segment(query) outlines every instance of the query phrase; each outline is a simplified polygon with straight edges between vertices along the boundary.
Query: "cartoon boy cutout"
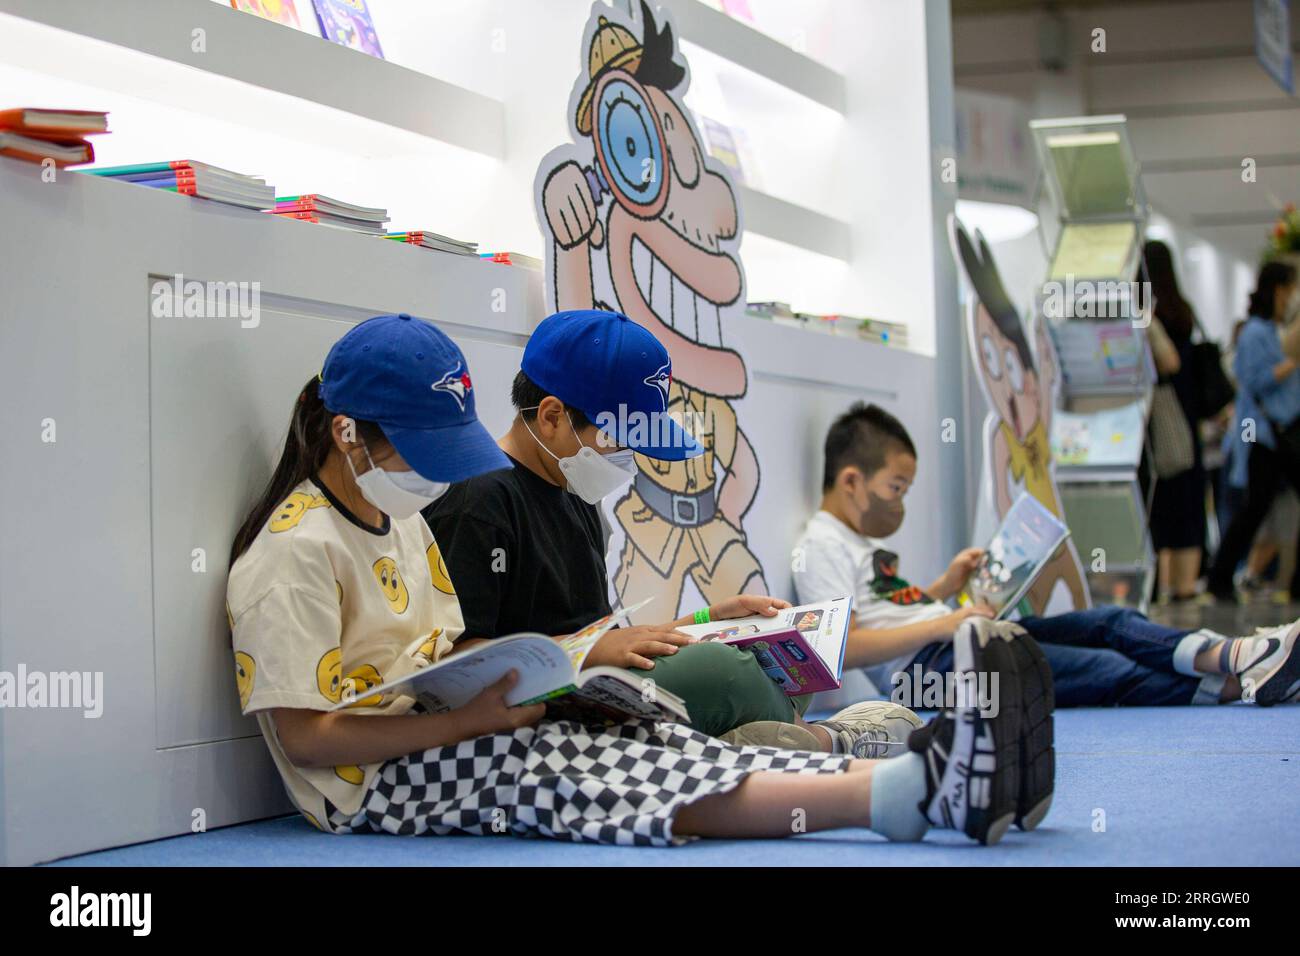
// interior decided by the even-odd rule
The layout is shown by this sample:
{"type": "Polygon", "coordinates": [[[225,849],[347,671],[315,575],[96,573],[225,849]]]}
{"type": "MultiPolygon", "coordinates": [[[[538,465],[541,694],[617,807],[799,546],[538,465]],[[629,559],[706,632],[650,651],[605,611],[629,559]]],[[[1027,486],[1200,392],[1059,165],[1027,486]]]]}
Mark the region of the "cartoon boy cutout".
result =
{"type": "Polygon", "coordinates": [[[688,69],[677,58],[671,23],[642,2],[639,24],[601,3],[594,4],[585,32],[587,62],[570,98],[572,144],[555,149],[544,158],[535,181],[539,220],[548,238],[547,292],[552,309],[615,308],[653,332],[673,359],[673,377],[663,379],[665,407],[705,448],[704,455],[683,462],[662,462],[637,456],[638,477],[614,509],[614,519],[625,535],[612,585],[624,607],[657,597],[632,623],[643,623],[676,613],[688,576],[710,604],[743,593],[767,593],[762,568],[746,543],[742,524],[759,488],[759,467],[752,446],[739,425],[732,402],[747,392],[747,376],[742,356],[722,344],[722,316],[743,309],[745,279],[739,256],[740,212],[726,171],[707,155],[682,100],[689,83],[688,69]]]}
{"type": "MultiPolygon", "coordinates": [[[[1054,351],[1042,321],[1033,322],[1037,357],[1031,348],[1016,308],[1005,291],[985,239],[976,232],[977,247],[956,217],[949,217],[949,229],[954,251],[976,293],[976,304],[968,313],[967,329],[970,347],[983,392],[991,410],[985,426],[985,463],[992,481],[994,507],[999,521],[1013,504],[1016,487],[1022,487],[1057,517],[1064,517],[1055,481],[1049,432],[1059,376],[1054,351]]],[[[1068,541],[1044,569],[1026,596],[1035,614],[1044,614],[1059,583],[1068,590],[1072,609],[1087,608],[1091,602],[1074,544],[1068,541]]]]}

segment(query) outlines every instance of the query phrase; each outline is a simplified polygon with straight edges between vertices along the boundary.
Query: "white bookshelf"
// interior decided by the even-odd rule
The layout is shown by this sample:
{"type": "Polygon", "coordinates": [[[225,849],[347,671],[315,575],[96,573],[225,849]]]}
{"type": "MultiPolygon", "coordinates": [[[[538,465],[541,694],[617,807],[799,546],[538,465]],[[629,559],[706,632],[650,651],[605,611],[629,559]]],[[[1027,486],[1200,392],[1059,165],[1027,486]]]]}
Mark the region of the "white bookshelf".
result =
{"type": "Polygon", "coordinates": [[[505,110],[499,101],[444,81],[207,0],[0,0],[0,12],[170,61],[276,93],[285,94],[497,158],[505,154],[505,110]],[[196,29],[203,31],[202,52],[194,51],[196,29]]]}
{"type": "Polygon", "coordinates": [[[697,0],[659,0],[661,6],[670,11],[686,39],[813,101],[841,113],[846,112],[848,99],[845,78],[837,71],[754,28],[697,0]]]}
{"type": "Polygon", "coordinates": [[[737,186],[739,200],[745,216],[744,225],[747,232],[753,232],[811,252],[846,261],[851,259],[851,230],[848,223],[745,186],[737,186]]]}

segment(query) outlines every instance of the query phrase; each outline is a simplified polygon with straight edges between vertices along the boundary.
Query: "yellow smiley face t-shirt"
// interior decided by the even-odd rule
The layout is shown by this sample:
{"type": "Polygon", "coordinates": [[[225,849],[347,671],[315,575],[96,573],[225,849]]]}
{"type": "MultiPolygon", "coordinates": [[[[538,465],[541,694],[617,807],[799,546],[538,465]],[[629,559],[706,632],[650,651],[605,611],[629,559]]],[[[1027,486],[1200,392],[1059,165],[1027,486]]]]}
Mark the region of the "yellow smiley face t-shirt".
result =
{"type": "Polygon", "coordinates": [[[387,521],[386,529],[367,528],[322,487],[309,480],[300,484],[275,510],[252,543],[231,569],[227,590],[237,688],[243,713],[254,714],[293,802],[318,828],[329,829],[332,810],[355,815],[380,764],[311,769],[292,765],[281,748],[270,712],[274,707],[324,711],[347,699],[357,714],[402,714],[414,705],[409,696],[368,694],[368,690],[441,658],[464,628],[459,605],[436,544],[422,516],[387,521]]]}

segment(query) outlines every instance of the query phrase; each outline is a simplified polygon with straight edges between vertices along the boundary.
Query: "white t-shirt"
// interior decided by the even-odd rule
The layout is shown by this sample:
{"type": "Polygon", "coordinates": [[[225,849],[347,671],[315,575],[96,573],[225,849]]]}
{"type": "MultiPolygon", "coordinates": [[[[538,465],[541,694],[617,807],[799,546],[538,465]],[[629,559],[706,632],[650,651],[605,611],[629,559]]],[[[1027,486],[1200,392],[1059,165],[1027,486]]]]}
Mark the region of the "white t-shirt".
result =
{"type": "Polygon", "coordinates": [[[354,815],[381,764],[308,769],[292,765],[280,745],[269,709],[287,708],[325,711],[348,696],[358,714],[403,714],[415,704],[404,695],[367,696],[365,691],[444,657],[463,629],[461,611],[441,555],[422,516],[390,521],[386,533],[364,527],[313,481],[299,483],[231,568],[227,591],[227,609],[232,630],[237,685],[243,713],[254,714],[293,802],[318,828],[328,829],[331,808],[354,815]]]}
{"type": "MultiPolygon", "coordinates": [[[[898,556],[885,548],[882,542],[862,535],[828,512],[819,509],[808,521],[796,545],[796,570],[793,575],[799,604],[807,604],[852,595],[856,628],[894,628],[940,617],[951,612],[951,608],[933,599],[898,575],[898,556]]],[[[863,669],[881,695],[888,695],[893,685],[893,674],[907,668],[915,655],[914,651],[898,658],[863,669]]]]}

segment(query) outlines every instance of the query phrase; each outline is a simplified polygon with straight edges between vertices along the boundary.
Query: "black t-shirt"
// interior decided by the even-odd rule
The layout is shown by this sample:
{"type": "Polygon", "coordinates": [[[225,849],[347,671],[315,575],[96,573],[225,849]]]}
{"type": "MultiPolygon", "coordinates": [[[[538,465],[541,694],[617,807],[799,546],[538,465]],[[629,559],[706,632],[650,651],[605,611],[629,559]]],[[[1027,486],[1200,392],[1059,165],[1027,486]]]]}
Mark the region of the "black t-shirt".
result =
{"type": "Polygon", "coordinates": [[[423,513],[442,552],[465,619],[464,637],[500,637],[526,630],[555,636],[570,633],[609,613],[603,534],[597,508],[540,477],[512,458],[513,467],[481,475],[455,484],[423,513]]]}

